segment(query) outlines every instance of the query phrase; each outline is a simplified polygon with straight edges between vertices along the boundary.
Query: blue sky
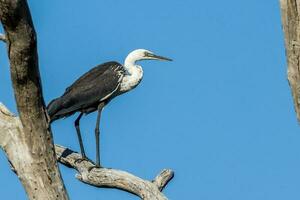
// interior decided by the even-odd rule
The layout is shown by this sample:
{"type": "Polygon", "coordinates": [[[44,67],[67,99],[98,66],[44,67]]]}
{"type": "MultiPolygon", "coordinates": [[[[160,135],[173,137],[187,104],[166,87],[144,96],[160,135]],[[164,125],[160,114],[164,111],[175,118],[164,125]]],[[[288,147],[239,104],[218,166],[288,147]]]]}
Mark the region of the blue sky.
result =
{"type": "MultiPolygon", "coordinates": [[[[238,0],[217,1],[189,0],[182,1],[166,0],[139,1],[103,0],[78,1],[64,0],[40,1],[28,0],[38,36],[40,65],[45,101],[47,102],[63,93],[64,89],[85,72],[94,66],[105,61],[114,60],[123,63],[125,57],[132,49],[145,48],[159,54],[173,58],[173,62],[144,61],[140,63],[144,69],[144,79],[136,89],[113,100],[104,110],[101,125],[101,152],[103,166],[126,170],[146,179],[152,179],[162,168],[171,168],[175,170],[175,177],[163,192],[172,200],[182,199],[231,200],[280,200],[284,199],[295,200],[300,198],[300,132],[294,111],[290,92],[286,78],[286,65],[283,36],[281,27],[279,1],[261,0],[242,1],[238,0]]],[[[75,179],[73,170],[60,166],[69,194],[72,200],[91,199],[129,200],[139,198],[127,193],[111,189],[99,189],[83,184],[75,179]]],[[[21,200],[25,198],[25,193],[15,175],[10,171],[3,152],[0,157],[0,184],[2,198],[21,200]]],[[[9,70],[5,46],[0,44],[0,101],[4,102],[11,110],[16,111],[9,74],[9,70]]],[[[55,142],[69,147],[75,150],[79,150],[73,122],[77,116],[55,122],[52,126],[55,142]]],[[[94,130],[96,114],[91,114],[82,118],[82,130],[87,153],[90,158],[95,159],[94,130]]]]}

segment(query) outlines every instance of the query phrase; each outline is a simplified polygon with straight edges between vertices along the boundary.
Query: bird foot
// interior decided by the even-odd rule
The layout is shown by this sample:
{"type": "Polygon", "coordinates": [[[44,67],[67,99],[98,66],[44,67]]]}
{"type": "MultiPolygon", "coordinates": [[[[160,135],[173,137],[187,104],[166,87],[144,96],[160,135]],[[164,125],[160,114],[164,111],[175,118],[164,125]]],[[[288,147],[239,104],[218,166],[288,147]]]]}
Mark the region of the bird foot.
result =
{"type": "Polygon", "coordinates": [[[100,165],[96,165],[98,164],[94,165],[88,168],[88,172],[89,172],[93,169],[96,168],[101,169],[99,168],[104,168],[100,165]]]}
{"type": "Polygon", "coordinates": [[[74,163],[82,163],[80,162],[85,161],[93,163],[93,161],[92,161],[86,157],[81,157],[83,158],[79,158],[74,161],[74,163]]]}

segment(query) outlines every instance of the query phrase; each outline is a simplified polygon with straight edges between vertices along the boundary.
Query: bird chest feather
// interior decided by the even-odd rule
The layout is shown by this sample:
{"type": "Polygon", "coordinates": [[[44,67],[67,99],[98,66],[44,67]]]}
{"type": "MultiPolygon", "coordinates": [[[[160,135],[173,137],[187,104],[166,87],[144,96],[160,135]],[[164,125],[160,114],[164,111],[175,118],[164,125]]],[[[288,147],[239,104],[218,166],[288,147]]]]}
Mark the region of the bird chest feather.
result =
{"type": "Polygon", "coordinates": [[[128,69],[128,74],[126,74],[123,78],[120,86],[120,90],[121,92],[125,92],[130,90],[134,88],[141,82],[143,75],[143,71],[141,67],[139,66],[133,66],[128,69]]]}

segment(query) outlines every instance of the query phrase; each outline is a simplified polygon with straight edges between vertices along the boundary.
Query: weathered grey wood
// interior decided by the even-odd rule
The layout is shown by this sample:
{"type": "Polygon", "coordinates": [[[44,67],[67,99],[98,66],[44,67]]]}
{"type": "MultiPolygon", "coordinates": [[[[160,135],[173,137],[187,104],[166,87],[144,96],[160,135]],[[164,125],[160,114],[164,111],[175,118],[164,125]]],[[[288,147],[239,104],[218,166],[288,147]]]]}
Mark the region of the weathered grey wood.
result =
{"type": "MultiPolygon", "coordinates": [[[[90,185],[98,187],[104,187],[117,188],[134,194],[145,200],[164,200],[168,199],[160,192],[174,175],[172,170],[167,169],[163,170],[153,181],[144,180],[129,173],[121,170],[102,168],[93,168],[90,170],[91,167],[95,166],[93,162],[84,160],[80,162],[81,155],[71,150],[61,146],[57,145],[55,147],[57,159],[61,163],[78,171],[76,178],[81,181],[90,185]]],[[[13,147],[16,145],[24,145],[18,136],[19,135],[23,134],[23,128],[19,118],[13,115],[4,105],[0,103],[0,146],[5,150],[8,155],[9,159],[12,164],[12,168],[16,171],[23,177],[22,170],[21,172],[18,165],[30,156],[19,151],[15,151],[13,147]]],[[[36,176],[34,180],[38,181],[36,176]]]]}
{"type": "Polygon", "coordinates": [[[174,172],[172,170],[168,169],[165,169],[161,171],[160,174],[156,176],[154,180],[152,182],[157,186],[160,191],[162,191],[164,188],[168,183],[174,176],[174,172]]]}
{"type": "Polygon", "coordinates": [[[300,15],[299,11],[300,7],[300,0],[280,0],[283,29],[285,34],[285,42],[287,61],[288,68],[287,73],[288,80],[290,85],[293,97],[294,105],[297,115],[298,121],[300,121],[300,23],[299,19],[300,15]]]}
{"type": "MultiPolygon", "coordinates": [[[[0,129],[0,140],[9,160],[13,166],[27,193],[29,199],[49,200],[60,199],[64,200],[68,198],[56,161],[51,131],[49,127],[43,99],[38,64],[37,46],[36,35],[32,21],[31,16],[26,0],[0,0],[0,19],[5,32],[5,37],[0,37],[6,42],[8,55],[10,63],[11,78],[13,83],[14,92],[18,110],[22,124],[23,130],[14,133],[9,127],[16,129],[21,126],[16,126],[6,125],[1,122],[6,129],[0,129]]],[[[7,120],[11,120],[8,116],[7,120]]],[[[15,123],[18,123],[14,118],[15,123]]]]}
{"type": "Polygon", "coordinates": [[[45,108],[43,99],[38,65],[37,46],[36,36],[28,6],[26,0],[0,0],[0,19],[5,31],[5,35],[0,34],[0,41],[6,42],[10,64],[11,76],[18,110],[20,117],[14,116],[4,105],[0,103],[0,146],[5,152],[12,169],[17,175],[21,181],[28,195],[29,199],[49,200],[60,199],[64,200],[68,198],[56,161],[56,155],[60,162],[75,169],[79,172],[76,176],[82,182],[98,187],[107,187],[118,188],[130,192],[139,196],[145,200],[163,200],[167,199],[161,192],[174,175],[172,171],[167,169],[163,170],[153,181],[144,180],[129,173],[120,170],[101,168],[93,168],[90,172],[89,168],[95,165],[90,161],[75,162],[81,157],[79,154],[58,145],[55,146],[56,154],[55,154],[51,131],[48,122],[48,117],[45,108]]]}
{"type": "Polygon", "coordinates": [[[81,158],[81,155],[71,150],[61,146],[57,145],[55,147],[58,161],[66,165],[75,169],[79,172],[76,176],[77,179],[85,183],[98,187],[104,187],[117,188],[134,194],[140,197],[145,200],[164,200],[168,199],[160,192],[166,185],[170,179],[172,179],[174,174],[172,170],[166,169],[162,170],[159,175],[155,179],[155,181],[150,181],[144,180],[129,173],[124,171],[114,169],[102,168],[92,168],[89,172],[89,169],[95,165],[93,162],[84,160],[85,161],[78,162],[77,160],[81,158]]]}

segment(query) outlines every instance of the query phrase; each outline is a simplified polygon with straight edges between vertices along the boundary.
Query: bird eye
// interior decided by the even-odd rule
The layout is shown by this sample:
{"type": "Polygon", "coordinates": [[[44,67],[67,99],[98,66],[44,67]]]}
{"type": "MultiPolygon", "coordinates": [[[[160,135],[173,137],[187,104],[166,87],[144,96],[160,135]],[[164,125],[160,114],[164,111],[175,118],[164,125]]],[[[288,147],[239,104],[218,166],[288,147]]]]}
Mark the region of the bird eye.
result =
{"type": "Polygon", "coordinates": [[[149,57],[150,54],[147,52],[145,52],[144,55],[145,57],[149,57]]]}

